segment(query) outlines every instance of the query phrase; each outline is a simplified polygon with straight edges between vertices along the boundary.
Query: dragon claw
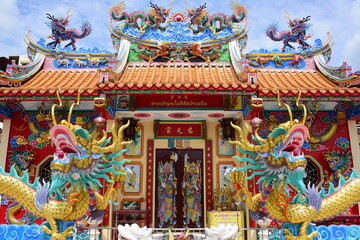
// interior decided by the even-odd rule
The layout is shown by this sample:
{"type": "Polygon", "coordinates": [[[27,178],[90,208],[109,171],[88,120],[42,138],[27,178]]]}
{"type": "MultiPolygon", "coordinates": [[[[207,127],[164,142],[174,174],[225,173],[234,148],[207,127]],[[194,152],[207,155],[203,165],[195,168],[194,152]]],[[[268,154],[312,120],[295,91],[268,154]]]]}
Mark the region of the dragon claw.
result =
{"type": "Polygon", "coordinates": [[[68,237],[71,237],[73,233],[73,227],[71,226],[67,228],[64,232],[60,233],[54,230],[55,231],[50,230],[48,227],[43,225],[42,228],[42,230],[48,234],[51,234],[51,240],[64,240],[68,237]]]}
{"type": "Polygon", "coordinates": [[[286,234],[285,239],[288,240],[305,240],[312,239],[317,236],[318,236],[318,231],[315,231],[313,232],[309,235],[304,234],[300,234],[300,236],[293,236],[293,235],[286,227],[284,230],[285,236],[286,234]]]}

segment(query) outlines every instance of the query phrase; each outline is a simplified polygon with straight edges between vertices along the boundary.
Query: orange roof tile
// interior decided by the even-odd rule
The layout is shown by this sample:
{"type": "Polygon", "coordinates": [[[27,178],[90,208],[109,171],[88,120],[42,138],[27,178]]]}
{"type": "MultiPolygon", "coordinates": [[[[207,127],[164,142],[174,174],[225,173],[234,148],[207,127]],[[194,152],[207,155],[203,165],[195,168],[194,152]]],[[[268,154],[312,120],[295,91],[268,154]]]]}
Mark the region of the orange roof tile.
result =
{"type": "Polygon", "coordinates": [[[282,95],[296,96],[298,93],[297,89],[301,90],[303,96],[360,96],[360,88],[351,88],[339,87],[318,71],[302,70],[258,70],[258,81],[254,85],[246,81],[240,81],[240,77],[234,71],[230,63],[129,63],[125,68],[121,75],[115,76],[115,80],[100,84],[98,71],[94,69],[82,69],[42,70],[21,86],[17,87],[0,87],[0,96],[49,96],[55,96],[56,90],[61,89],[60,94],[65,95],[76,95],[81,86],[83,91],[82,95],[99,95],[98,91],[118,91],[123,92],[130,91],[139,93],[143,91],[191,91],[203,93],[204,91],[223,92],[228,92],[225,94],[241,94],[259,91],[259,96],[263,95],[272,96],[276,95],[275,89],[279,90],[282,95]]]}
{"type": "Polygon", "coordinates": [[[77,94],[77,90],[81,89],[85,92],[81,94],[88,95],[97,95],[97,86],[99,79],[97,70],[76,70],[43,70],[38,73],[24,84],[18,87],[0,87],[0,95],[15,95],[20,94],[24,96],[43,95],[54,95],[59,88],[60,90],[60,94],[65,95],[69,94],[70,95],[77,94]]]}
{"type": "Polygon", "coordinates": [[[275,89],[279,90],[282,94],[291,95],[297,95],[298,93],[297,89],[301,90],[303,95],[312,96],[324,96],[328,95],[341,96],[355,96],[353,95],[360,96],[360,88],[350,88],[340,87],[332,82],[325,76],[321,72],[312,70],[259,70],[258,73],[259,90],[260,94],[267,95],[276,95],[275,89]]]}
{"type": "Polygon", "coordinates": [[[240,82],[230,63],[200,63],[196,64],[190,63],[173,63],[161,64],[155,63],[151,64],[145,63],[132,63],[127,65],[125,70],[121,76],[114,83],[100,84],[100,88],[107,89],[140,89],[179,90],[220,90],[234,91],[232,90],[253,91],[258,87],[254,84],[244,83],[240,82]]]}

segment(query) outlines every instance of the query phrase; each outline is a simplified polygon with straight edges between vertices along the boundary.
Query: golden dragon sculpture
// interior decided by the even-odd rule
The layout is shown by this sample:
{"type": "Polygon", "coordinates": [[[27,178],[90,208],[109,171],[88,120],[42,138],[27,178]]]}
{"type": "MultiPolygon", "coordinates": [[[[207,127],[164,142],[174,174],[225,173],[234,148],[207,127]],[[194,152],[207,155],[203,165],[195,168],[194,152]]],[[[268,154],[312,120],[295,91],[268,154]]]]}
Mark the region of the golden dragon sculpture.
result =
{"type": "Polygon", "coordinates": [[[294,119],[289,105],[281,102],[279,92],[277,100],[279,107],[285,107],[289,113],[289,122],[279,124],[265,139],[259,136],[258,127],[252,134],[247,123],[244,129],[232,124],[239,134],[239,140],[230,142],[236,145],[242,154],[246,154],[247,157],[235,157],[246,165],[232,170],[229,174],[233,183],[240,187],[239,196],[241,200],[245,202],[250,212],[250,216],[255,220],[260,220],[266,217],[276,220],[282,225],[286,239],[291,240],[301,240],[312,239],[319,234],[312,226],[311,222],[329,218],[344,211],[360,200],[360,179],[354,170],[351,176],[347,181],[342,176],[336,189],[332,184],[326,192],[324,188],[320,191],[313,186],[304,186],[305,169],[307,162],[301,149],[304,143],[309,137],[308,130],[304,124],[306,117],[306,107],[299,103],[301,94],[299,90],[299,95],[296,101],[296,105],[304,110],[303,120],[294,119]],[[259,194],[253,195],[247,187],[246,180],[255,178],[255,175],[259,177],[257,183],[259,187],[259,194]],[[249,141],[249,133],[251,136],[253,141],[249,141]],[[290,188],[293,190],[291,194],[290,188]],[[248,169],[250,174],[247,174],[248,169]]]}
{"type": "MultiPolygon", "coordinates": [[[[51,111],[53,125],[50,131],[50,137],[56,148],[51,165],[51,182],[40,182],[38,178],[33,183],[29,183],[29,177],[26,170],[22,176],[18,176],[14,167],[8,174],[0,166],[0,193],[12,197],[30,212],[39,217],[45,218],[47,222],[42,225],[42,230],[53,240],[63,240],[73,235],[73,226],[76,221],[85,221],[93,223],[101,222],[109,201],[116,201],[116,185],[126,177],[126,171],[122,166],[127,160],[119,161],[114,159],[122,154],[124,145],[131,142],[123,141],[123,131],[130,123],[121,126],[117,123],[112,126],[112,142],[104,130],[90,132],[78,125],[74,125],[69,121],[74,107],[80,104],[80,90],[79,90],[77,102],[71,105],[67,120],[62,120],[58,124],[55,115],[55,108],[63,106],[58,90],[57,94],[60,104],[53,105],[51,111]],[[102,186],[106,190],[103,196],[98,192],[102,186]],[[65,222],[71,224],[63,224],[65,222]]],[[[12,222],[17,222],[16,218],[12,218],[12,222]]],[[[24,224],[20,220],[18,224],[24,224]]]]}

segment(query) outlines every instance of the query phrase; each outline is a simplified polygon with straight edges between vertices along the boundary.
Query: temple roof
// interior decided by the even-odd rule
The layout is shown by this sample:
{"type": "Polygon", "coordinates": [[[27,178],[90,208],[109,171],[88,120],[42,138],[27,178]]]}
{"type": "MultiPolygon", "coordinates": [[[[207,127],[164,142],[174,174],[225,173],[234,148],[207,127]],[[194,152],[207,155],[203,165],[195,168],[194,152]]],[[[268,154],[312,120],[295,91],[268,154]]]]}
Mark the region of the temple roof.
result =
{"type": "Polygon", "coordinates": [[[256,70],[257,74],[257,81],[253,83],[248,82],[244,75],[235,73],[234,69],[230,63],[161,63],[128,63],[121,74],[111,77],[109,81],[102,83],[100,81],[99,70],[92,69],[82,70],[75,69],[53,70],[42,70],[21,86],[15,87],[0,87],[0,96],[6,97],[17,96],[21,95],[25,97],[36,96],[55,96],[55,92],[61,88],[61,95],[75,95],[80,88],[84,91],[83,95],[89,95],[94,96],[99,94],[99,91],[118,93],[187,93],[202,94],[207,93],[211,94],[236,95],[248,95],[256,92],[260,96],[276,96],[275,89],[279,90],[284,94],[288,96],[296,96],[299,88],[304,96],[313,97],[331,96],[338,97],[352,97],[360,96],[360,88],[352,88],[340,87],[333,82],[319,71],[311,70],[264,70],[256,70]]]}
{"type": "Polygon", "coordinates": [[[40,96],[38,95],[56,96],[56,92],[59,88],[62,95],[68,95],[77,94],[77,90],[81,87],[84,92],[83,95],[97,95],[97,86],[99,79],[99,75],[97,70],[78,70],[75,69],[71,70],[43,70],[39,72],[29,80],[21,86],[9,88],[10,87],[0,87],[0,96],[40,96]]]}
{"type": "Polygon", "coordinates": [[[240,82],[230,63],[222,63],[212,64],[202,63],[194,64],[186,63],[150,64],[133,63],[127,65],[124,72],[114,83],[110,83],[106,86],[104,83],[99,86],[103,88],[114,89],[150,90],[187,90],[191,91],[204,90],[215,91],[219,90],[224,91],[241,91],[248,90],[252,91],[257,88],[257,84],[249,84],[246,82],[240,82]]]}
{"type": "Polygon", "coordinates": [[[258,73],[259,90],[259,95],[276,95],[275,89],[279,90],[284,94],[289,96],[293,95],[294,96],[298,94],[297,88],[301,90],[303,96],[330,96],[328,95],[337,96],[360,96],[360,88],[352,88],[340,87],[332,82],[329,78],[324,75],[319,71],[311,70],[259,70],[258,73]]]}

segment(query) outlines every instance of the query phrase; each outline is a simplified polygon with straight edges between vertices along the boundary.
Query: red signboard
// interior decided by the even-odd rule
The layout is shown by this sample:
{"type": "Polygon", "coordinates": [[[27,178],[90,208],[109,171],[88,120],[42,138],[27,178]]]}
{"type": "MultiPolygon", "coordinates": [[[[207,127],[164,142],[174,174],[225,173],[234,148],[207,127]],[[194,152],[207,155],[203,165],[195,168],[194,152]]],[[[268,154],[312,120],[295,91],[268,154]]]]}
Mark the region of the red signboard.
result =
{"type": "Polygon", "coordinates": [[[149,211],[149,219],[152,219],[152,202],[153,196],[152,198],[153,186],[153,182],[152,184],[153,176],[153,170],[154,150],[154,140],[148,140],[147,143],[147,167],[149,171],[147,171],[147,180],[146,199],[146,207],[149,211]]]}
{"type": "Polygon", "coordinates": [[[213,184],[212,179],[213,179],[212,174],[213,176],[212,165],[213,160],[212,155],[212,141],[210,140],[206,140],[205,143],[205,155],[206,165],[205,163],[206,169],[206,207],[207,211],[211,211],[213,208],[213,203],[212,201],[213,197],[212,192],[213,194],[213,190],[212,188],[213,184]]]}
{"type": "Polygon", "coordinates": [[[173,121],[161,121],[157,122],[157,133],[156,137],[159,138],[203,138],[203,125],[202,121],[177,122],[173,121]]]}
{"type": "Polygon", "coordinates": [[[219,95],[181,95],[171,94],[163,95],[155,94],[153,95],[137,95],[136,100],[136,108],[161,109],[177,108],[188,109],[192,108],[197,109],[223,109],[223,96],[219,95]]]}

